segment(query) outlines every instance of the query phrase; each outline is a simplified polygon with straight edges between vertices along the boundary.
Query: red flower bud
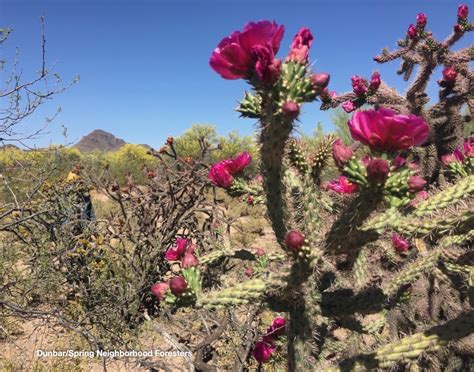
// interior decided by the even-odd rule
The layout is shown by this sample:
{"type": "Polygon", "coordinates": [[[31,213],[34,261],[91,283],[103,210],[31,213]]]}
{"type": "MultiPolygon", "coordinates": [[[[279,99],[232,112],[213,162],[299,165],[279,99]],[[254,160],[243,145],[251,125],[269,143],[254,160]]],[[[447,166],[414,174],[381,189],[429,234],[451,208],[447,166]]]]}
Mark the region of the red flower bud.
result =
{"type": "Polygon", "coordinates": [[[449,82],[453,82],[455,81],[458,74],[451,66],[448,66],[444,68],[442,72],[443,78],[443,80],[449,82]]]}
{"type": "Polygon", "coordinates": [[[458,12],[457,14],[458,18],[463,20],[467,19],[469,11],[469,7],[467,5],[463,4],[458,6],[458,12]]]}
{"type": "Polygon", "coordinates": [[[273,340],[277,338],[285,333],[286,321],[286,319],[282,317],[278,317],[273,320],[273,321],[270,327],[268,327],[267,332],[267,336],[271,336],[273,340]]]}
{"type": "Polygon", "coordinates": [[[247,277],[251,277],[253,274],[253,269],[250,265],[249,267],[247,267],[244,273],[247,277]]]}
{"type": "Polygon", "coordinates": [[[344,167],[347,162],[352,158],[353,154],[352,150],[348,147],[344,146],[341,139],[337,139],[334,144],[333,147],[333,157],[335,162],[337,166],[341,168],[344,167]]]}
{"type": "Polygon", "coordinates": [[[282,108],[284,114],[293,119],[297,117],[299,117],[298,116],[300,112],[300,108],[298,104],[296,102],[292,101],[288,101],[286,102],[285,102],[282,108]]]}
{"type": "Polygon", "coordinates": [[[249,195],[246,200],[247,204],[249,205],[253,205],[254,203],[254,197],[251,195],[249,195]]]}
{"type": "Polygon", "coordinates": [[[187,268],[197,266],[198,264],[199,263],[197,258],[192,251],[188,250],[184,256],[181,263],[182,268],[187,268]]]}
{"type": "Polygon", "coordinates": [[[426,183],[426,181],[420,176],[410,176],[408,180],[408,186],[411,192],[421,191],[423,189],[426,183]]]}
{"type": "Polygon", "coordinates": [[[407,32],[407,36],[411,39],[413,39],[417,37],[417,34],[418,32],[416,28],[413,24],[410,24],[408,29],[407,32]]]}
{"type": "Polygon", "coordinates": [[[417,24],[420,28],[424,28],[426,25],[427,21],[427,17],[425,13],[419,13],[417,16],[416,21],[417,19],[417,24]]]}
{"type": "Polygon", "coordinates": [[[266,254],[264,249],[262,248],[258,248],[255,253],[255,256],[260,257],[264,256],[266,254]]]}
{"type": "Polygon", "coordinates": [[[157,297],[160,301],[163,301],[165,298],[166,293],[169,288],[169,287],[168,283],[164,282],[160,282],[155,284],[151,287],[151,291],[153,295],[157,297]]]}
{"type": "Polygon", "coordinates": [[[303,235],[300,231],[292,230],[286,234],[285,241],[287,248],[292,251],[298,251],[303,247],[305,240],[303,235]]]}
{"type": "Polygon", "coordinates": [[[367,170],[367,174],[369,181],[377,184],[384,183],[388,176],[389,170],[388,162],[383,159],[375,158],[370,160],[366,168],[367,170]]]}
{"type": "Polygon", "coordinates": [[[184,278],[180,276],[176,276],[169,280],[169,287],[171,291],[175,296],[179,296],[183,294],[186,290],[187,288],[187,284],[184,278]]]}
{"type": "Polygon", "coordinates": [[[353,101],[345,101],[342,105],[343,110],[347,113],[349,113],[355,110],[356,110],[357,106],[356,105],[353,101]]]}
{"type": "Polygon", "coordinates": [[[362,78],[359,76],[355,75],[351,78],[353,90],[355,94],[359,96],[364,95],[367,91],[367,85],[366,81],[362,78]]]}
{"type": "Polygon", "coordinates": [[[374,72],[371,77],[369,88],[373,91],[376,91],[380,85],[381,84],[380,73],[378,72],[374,72]]]}
{"type": "Polygon", "coordinates": [[[326,73],[317,73],[311,75],[310,78],[311,83],[314,89],[318,92],[318,91],[327,87],[329,83],[330,79],[330,75],[326,73]]]}

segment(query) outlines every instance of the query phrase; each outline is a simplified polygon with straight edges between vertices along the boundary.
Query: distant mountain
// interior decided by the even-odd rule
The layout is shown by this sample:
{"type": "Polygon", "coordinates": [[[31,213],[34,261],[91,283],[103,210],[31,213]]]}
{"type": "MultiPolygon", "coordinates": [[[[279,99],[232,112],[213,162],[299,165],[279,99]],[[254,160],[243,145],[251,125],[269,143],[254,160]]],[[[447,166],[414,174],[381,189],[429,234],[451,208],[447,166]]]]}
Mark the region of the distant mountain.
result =
{"type": "Polygon", "coordinates": [[[103,130],[97,129],[82,138],[79,142],[72,146],[82,152],[86,152],[97,151],[106,152],[118,150],[121,147],[127,143],[123,140],[116,137],[112,134],[103,130]]]}

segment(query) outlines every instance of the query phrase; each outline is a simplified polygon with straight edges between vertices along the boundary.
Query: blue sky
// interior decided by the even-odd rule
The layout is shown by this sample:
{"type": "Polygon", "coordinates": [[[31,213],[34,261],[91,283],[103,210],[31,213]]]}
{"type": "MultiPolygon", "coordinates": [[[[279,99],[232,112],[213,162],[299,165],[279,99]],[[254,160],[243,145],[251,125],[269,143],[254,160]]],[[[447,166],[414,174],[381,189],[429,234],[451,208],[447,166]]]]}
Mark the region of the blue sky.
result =
{"type": "MultiPolygon", "coordinates": [[[[414,23],[417,13],[423,11],[428,15],[428,26],[436,37],[444,38],[451,30],[456,21],[457,1],[425,0],[298,1],[242,0],[149,1],[101,0],[0,0],[0,26],[14,28],[10,39],[0,52],[0,57],[11,59],[16,46],[20,49],[20,62],[26,78],[39,70],[41,32],[39,18],[43,14],[46,18],[47,59],[56,63],[55,71],[60,73],[65,82],[80,74],[80,82],[45,105],[23,125],[35,129],[60,106],[63,111],[49,127],[49,133],[33,142],[38,146],[66,142],[61,135],[61,125],[68,127],[68,141],[75,142],[95,128],[107,130],[129,142],[144,143],[157,147],[170,135],[178,136],[194,123],[215,124],[221,134],[237,129],[241,134],[250,134],[255,128],[255,121],[241,118],[233,110],[247,88],[245,82],[222,80],[208,65],[210,54],[221,39],[251,20],[269,19],[285,25],[286,29],[279,56],[284,56],[295,33],[303,26],[310,27],[315,38],[310,55],[315,70],[329,72],[331,76],[330,89],[339,92],[350,90],[350,77],[355,74],[369,76],[373,70],[380,70],[383,79],[401,91],[407,86],[395,72],[399,63],[380,66],[371,60],[384,47],[394,48],[398,39],[404,35],[409,23],[414,23]]],[[[319,104],[315,103],[303,107],[301,130],[310,134],[319,120],[327,130],[331,130],[330,113],[319,111],[319,104]]],[[[472,43],[472,35],[469,41],[466,37],[458,47],[472,43]]],[[[429,93],[435,96],[436,90],[433,83],[429,93]]]]}

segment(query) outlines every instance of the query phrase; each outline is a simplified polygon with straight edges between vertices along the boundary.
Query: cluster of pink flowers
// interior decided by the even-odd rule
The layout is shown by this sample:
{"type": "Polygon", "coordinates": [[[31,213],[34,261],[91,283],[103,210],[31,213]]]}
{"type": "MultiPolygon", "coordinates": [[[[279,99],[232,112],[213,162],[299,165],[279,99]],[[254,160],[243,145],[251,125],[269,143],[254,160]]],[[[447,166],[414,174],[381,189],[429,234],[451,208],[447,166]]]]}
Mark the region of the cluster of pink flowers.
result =
{"type": "Polygon", "coordinates": [[[448,166],[452,163],[463,163],[466,158],[474,158],[474,137],[471,137],[465,141],[462,149],[455,149],[452,154],[442,156],[441,159],[443,165],[448,166]]]}
{"type": "Polygon", "coordinates": [[[257,361],[261,363],[266,363],[271,359],[272,355],[276,349],[275,341],[285,333],[286,322],[285,318],[278,317],[273,320],[271,325],[267,328],[267,332],[262,338],[262,340],[258,341],[254,346],[252,354],[257,361]]]}
{"type": "Polygon", "coordinates": [[[412,24],[409,25],[407,32],[407,37],[410,39],[414,39],[420,37],[423,33],[424,30],[427,23],[427,18],[426,14],[422,13],[419,13],[416,18],[416,25],[412,24]]]}
{"type": "Polygon", "coordinates": [[[381,78],[379,72],[374,72],[371,77],[370,82],[363,78],[357,75],[352,76],[351,80],[352,84],[353,91],[356,95],[357,99],[351,101],[347,101],[342,104],[342,107],[345,112],[349,113],[355,110],[359,107],[364,104],[368,96],[372,95],[376,92],[379,87],[381,83],[381,78]]]}
{"type": "Polygon", "coordinates": [[[223,160],[213,165],[209,173],[209,179],[217,186],[227,189],[232,185],[234,178],[232,177],[240,173],[250,164],[252,159],[251,155],[247,152],[243,152],[232,159],[223,160]]]}
{"type": "Polygon", "coordinates": [[[412,114],[406,115],[397,114],[395,111],[383,108],[376,110],[369,110],[356,112],[348,123],[351,135],[354,139],[359,141],[363,144],[369,146],[372,151],[379,152],[392,152],[409,149],[414,146],[419,145],[426,141],[429,133],[429,126],[422,118],[412,114]]]}
{"type": "MultiPolygon", "coordinates": [[[[177,238],[175,244],[170,247],[165,254],[165,259],[171,262],[180,261],[181,267],[183,269],[197,266],[199,262],[195,254],[195,246],[189,239],[183,238],[177,238]]],[[[162,302],[165,298],[168,290],[174,295],[179,297],[185,292],[188,286],[185,279],[181,276],[175,276],[167,282],[161,282],[154,284],[151,288],[152,294],[162,302]]]]}

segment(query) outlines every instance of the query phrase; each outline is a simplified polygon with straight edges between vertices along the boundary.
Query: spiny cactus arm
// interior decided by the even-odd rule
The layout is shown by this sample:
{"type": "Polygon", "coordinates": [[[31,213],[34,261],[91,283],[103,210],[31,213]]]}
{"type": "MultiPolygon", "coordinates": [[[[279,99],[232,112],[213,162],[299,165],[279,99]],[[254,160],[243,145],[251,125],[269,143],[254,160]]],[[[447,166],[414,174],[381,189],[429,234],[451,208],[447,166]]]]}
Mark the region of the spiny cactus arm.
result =
{"type": "Polygon", "coordinates": [[[370,278],[370,275],[368,270],[367,259],[368,254],[367,249],[362,248],[360,251],[354,263],[353,270],[353,276],[355,287],[360,290],[367,283],[370,278]]]}
{"type": "Polygon", "coordinates": [[[412,214],[413,216],[418,217],[425,216],[431,212],[455,205],[457,203],[467,198],[474,193],[474,175],[472,175],[459,180],[458,182],[423,201],[418,204],[412,214]]]}
{"type": "Polygon", "coordinates": [[[409,284],[413,282],[426,272],[437,265],[439,258],[441,254],[441,249],[436,249],[431,252],[427,255],[416,260],[409,264],[403,269],[382,286],[382,290],[384,294],[388,297],[394,296],[403,285],[409,284]]]}
{"type": "Polygon", "coordinates": [[[459,225],[463,225],[466,227],[473,226],[474,222],[474,211],[469,208],[464,208],[444,216],[439,214],[428,219],[424,219],[408,216],[391,223],[390,227],[397,232],[402,233],[408,236],[424,236],[432,234],[442,234],[454,229],[459,225]]]}
{"type": "Polygon", "coordinates": [[[235,110],[241,114],[241,116],[249,118],[260,118],[261,114],[261,107],[262,101],[260,96],[254,95],[246,91],[244,97],[235,110]]]}
{"type": "MultiPolygon", "coordinates": [[[[220,258],[225,257],[241,258],[243,253],[247,257],[255,256],[253,255],[255,254],[242,248],[237,248],[235,249],[218,249],[211,252],[205,255],[199,257],[199,263],[204,265],[208,265],[213,263],[219,260],[220,258]]],[[[266,258],[270,261],[281,261],[287,257],[283,254],[274,253],[270,253],[272,254],[267,254],[266,258]]]]}
{"type": "Polygon", "coordinates": [[[327,165],[332,155],[332,148],[337,137],[331,134],[324,137],[319,143],[315,153],[313,154],[311,162],[311,174],[315,183],[319,185],[321,181],[320,178],[322,172],[327,165]]]}
{"type": "Polygon", "coordinates": [[[217,290],[202,294],[198,299],[196,303],[196,307],[203,307],[209,309],[216,309],[245,304],[247,304],[251,302],[260,300],[264,293],[266,288],[265,282],[261,279],[253,279],[222,290],[217,290]]]}
{"type": "Polygon", "coordinates": [[[309,170],[309,166],[305,152],[300,142],[294,139],[290,141],[288,155],[291,165],[297,169],[302,175],[306,174],[309,170]]]}

